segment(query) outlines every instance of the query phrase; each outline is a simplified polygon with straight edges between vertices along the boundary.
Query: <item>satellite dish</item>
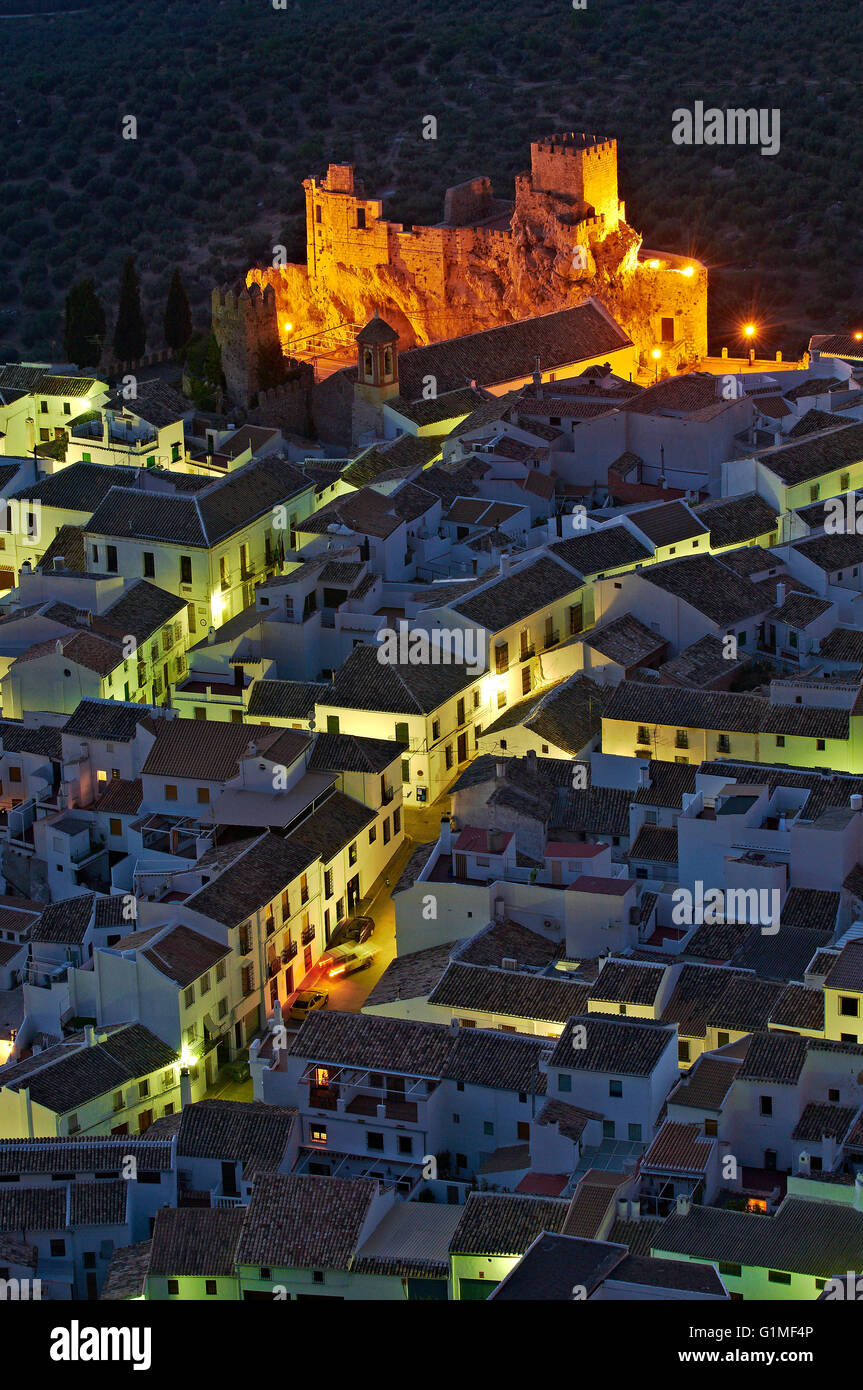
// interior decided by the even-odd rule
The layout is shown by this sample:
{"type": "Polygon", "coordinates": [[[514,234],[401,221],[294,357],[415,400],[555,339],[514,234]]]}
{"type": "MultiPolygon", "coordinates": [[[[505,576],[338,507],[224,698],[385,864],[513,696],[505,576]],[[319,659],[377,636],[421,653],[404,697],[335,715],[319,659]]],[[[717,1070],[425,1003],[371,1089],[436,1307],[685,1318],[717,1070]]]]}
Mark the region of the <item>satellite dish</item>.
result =
{"type": "Polygon", "coordinates": [[[316,722],[313,717],[309,722],[309,727],[310,731],[314,731],[316,727],[316,722]]]}

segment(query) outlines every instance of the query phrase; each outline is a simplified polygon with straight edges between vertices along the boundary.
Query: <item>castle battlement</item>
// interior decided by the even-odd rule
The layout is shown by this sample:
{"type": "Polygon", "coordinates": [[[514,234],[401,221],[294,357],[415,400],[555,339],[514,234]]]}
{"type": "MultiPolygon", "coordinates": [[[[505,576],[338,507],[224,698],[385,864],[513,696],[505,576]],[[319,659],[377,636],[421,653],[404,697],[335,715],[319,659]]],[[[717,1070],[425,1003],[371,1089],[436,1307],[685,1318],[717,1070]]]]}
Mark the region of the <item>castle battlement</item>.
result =
{"type": "Polygon", "coordinates": [[[550,135],[532,144],[531,148],[544,153],[558,153],[567,156],[582,155],[586,157],[616,154],[617,144],[615,139],[582,132],[570,132],[550,135]]]}

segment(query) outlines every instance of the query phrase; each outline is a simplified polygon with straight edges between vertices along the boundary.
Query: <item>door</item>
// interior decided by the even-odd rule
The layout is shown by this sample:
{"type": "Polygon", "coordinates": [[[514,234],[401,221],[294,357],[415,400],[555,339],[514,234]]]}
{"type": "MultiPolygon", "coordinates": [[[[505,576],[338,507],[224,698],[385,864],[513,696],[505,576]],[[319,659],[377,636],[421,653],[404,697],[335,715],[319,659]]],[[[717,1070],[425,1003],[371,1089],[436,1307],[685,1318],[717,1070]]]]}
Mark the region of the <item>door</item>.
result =
{"type": "Polygon", "coordinates": [[[552,861],[552,884],[556,885],[560,885],[562,881],[562,869],[561,860],[555,857],[552,861]]]}
{"type": "Polygon", "coordinates": [[[222,1193],[226,1196],[238,1196],[238,1192],[236,1180],[236,1166],[234,1162],[221,1162],[222,1184],[222,1193]]]}
{"type": "Polygon", "coordinates": [[[466,877],[466,856],[463,854],[455,854],[455,874],[457,878],[461,879],[466,877]]]}
{"type": "Polygon", "coordinates": [[[468,746],[467,733],[462,733],[458,735],[457,748],[457,757],[460,764],[468,759],[468,746]]]}
{"type": "Polygon", "coordinates": [[[777,1167],[777,1152],[771,1149],[766,1149],[764,1156],[764,1166],[767,1171],[775,1171],[777,1167]]]}
{"type": "Polygon", "coordinates": [[[348,915],[351,915],[360,900],[360,891],[359,876],[357,873],[347,884],[347,893],[348,915]]]}
{"type": "Polygon", "coordinates": [[[146,1110],[139,1113],[138,1118],[139,1133],[143,1133],[149,1128],[153,1121],[153,1110],[146,1110]]]}

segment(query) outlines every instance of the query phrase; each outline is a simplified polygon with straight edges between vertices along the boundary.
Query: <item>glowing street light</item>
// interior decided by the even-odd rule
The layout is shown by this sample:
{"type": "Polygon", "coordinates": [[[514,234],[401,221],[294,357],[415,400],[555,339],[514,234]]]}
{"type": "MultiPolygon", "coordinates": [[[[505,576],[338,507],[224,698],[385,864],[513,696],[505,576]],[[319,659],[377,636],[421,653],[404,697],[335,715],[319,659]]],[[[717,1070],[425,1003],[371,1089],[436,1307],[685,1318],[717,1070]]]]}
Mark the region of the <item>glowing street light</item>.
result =
{"type": "Polygon", "coordinates": [[[659,363],[662,354],[660,349],[656,348],[652,350],[652,356],[655,362],[655,381],[658,381],[659,363]]]}
{"type": "Polygon", "coordinates": [[[689,265],[682,269],[681,273],[687,277],[691,277],[695,274],[694,267],[695,266],[689,265]]]}
{"type": "Polygon", "coordinates": [[[756,330],[755,324],[749,323],[744,326],[744,332],[745,336],[750,338],[754,337],[756,330]]]}
{"type": "Polygon", "coordinates": [[[853,336],[855,340],[860,341],[863,337],[863,332],[855,332],[853,336]]]}

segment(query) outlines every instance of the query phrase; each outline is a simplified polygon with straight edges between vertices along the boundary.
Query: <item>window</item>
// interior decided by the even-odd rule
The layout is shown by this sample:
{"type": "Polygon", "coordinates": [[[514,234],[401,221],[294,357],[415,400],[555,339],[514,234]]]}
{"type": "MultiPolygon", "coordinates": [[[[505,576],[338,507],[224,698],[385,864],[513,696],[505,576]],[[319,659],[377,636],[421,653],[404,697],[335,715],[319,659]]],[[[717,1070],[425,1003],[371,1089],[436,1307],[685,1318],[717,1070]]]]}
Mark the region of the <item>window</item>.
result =
{"type": "Polygon", "coordinates": [[[65,1256],[65,1239],[50,1239],[50,1253],[52,1257],[61,1257],[65,1256]]]}
{"type": "Polygon", "coordinates": [[[398,807],[394,809],[392,817],[393,833],[398,834],[401,828],[401,811],[398,807]]]}
{"type": "Polygon", "coordinates": [[[366,1137],[367,1139],[367,1150],[371,1152],[384,1152],[384,1138],[383,1133],[377,1132],[368,1132],[366,1137]]]}
{"type": "Polygon", "coordinates": [[[854,1033],[841,1032],[840,1035],[840,1041],[857,1044],[858,1040],[858,1035],[854,1033]]]}
{"type": "Polygon", "coordinates": [[[325,1126],[318,1124],[313,1124],[310,1129],[310,1143],[321,1145],[326,1145],[327,1139],[327,1131],[325,1126]]]}
{"type": "Polygon", "coordinates": [[[840,996],[840,1004],[839,1011],[842,1016],[859,1017],[859,1000],[852,996],[840,996]]]}
{"type": "Polygon", "coordinates": [[[636,1123],[630,1123],[628,1126],[628,1139],[632,1142],[640,1142],[642,1138],[642,1128],[640,1124],[636,1123]]]}
{"type": "Polygon", "coordinates": [[[729,736],[724,734],[717,737],[717,751],[721,753],[730,753],[730,740],[729,736]]]}
{"type": "Polygon", "coordinates": [[[674,321],[673,317],[661,317],[661,341],[664,343],[674,343],[674,321]]]}
{"type": "Polygon", "coordinates": [[[719,1031],[717,1035],[717,1046],[722,1047],[727,1046],[730,1039],[729,1032],[719,1031]]]}
{"type": "Polygon", "coordinates": [[[409,1155],[413,1153],[413,1140],[411,1136],[400,1135],[398,1138],[398,1153],[404,1155],[409,1155]]]}
{"type": "Polygon", "coordinates": [[[832,1088],[828,1090],[828,1100],[832,1103],[839,1103],[840,1099],[840,1090],[832,1088]]]}
{"type": "Polygon", "coordinates": [[[759,1112],[762,1117],[770,1117],[773,1113],[773,1101],[771,1096],[767,1095],[762,1095],[759,1099],[759,1112]]]}
{"type": "Polygon", "coordinates": [[[20,783],[22,780],[22,771],[20,767],[14,766],[10,766],[8,769],[8,780],[13,783],[20,783]]]}
{"type": "Polygon", "coordinates": [[[200,995],[202,996],[210,991],[210,978],[208,972],[200,977],[200,995]]]}
{"type": "Polygon", "coordinates": [[[719,1273],[725,1275],[732,1277],[740,1277],[742,1272],[741,1264],[719,1261],[718,1266],[719,1273]]]}
{"type": "Polygon", "coordinates": [[[139,1089],[139,1099],[146,1099],[149,1095],[149,1079],[145,1079],[139,1082],[138,1091],[139,1089]]]}
{"type": "Polygon", "coordinates": [[[326,869],[324,873],[324,894],[326,900],[333,896],[333,874],[332,869],[326,869]]]}
{"type": "Polygon", "coordinates": [[[614,1139],[615,1137],[615,1121],[603,1121],[602,1130],[603,1138],[614,1139]]]}
{"type": "Polygon", "coordinates": [[[410,740],[409,735],[409,725],[405,722],[400,722],[395,724],[394,729],[395,729],[394,736],[395,742],[405,745],[409,744],[410,740]]]}
{"type": "Polygon", "coordinates": [[[618,1098],[622,1097],[622,1082],[619,1080],[613,1079],[609,1081],[609,1096],[618,1098]]]}
{"type": "Polygon", "coordinates": [[[205,1279],[205,1290],[206,1296],[216,1296],[218,1291],[217,1280],[213,1279],[205,1279]]]}
{"type": "Polygon", "coordinates": [[[690,1058],[690,1043],[687,1041],[680,1041],[678,1044],[678,1062],[689,1062],[690,1058]]]}
{"type": "Polygon", "coordinates": [[[568,1092],[572,1090],[572,1078],[570,1074],[564,1073],[558,1073],[558,1090],[562,1092],[568,1092]]]}
{"type": "Polygon", "coordinates": [[[773,1270],[768,1270],[768,1281],[774,1283],[785,1285],[791,1285],[792,1274],[773,1270]]]}
{"type": "Polygon", "coordinates": [[[153,552],[143,552],[142,561],[142,572],[144,578],[151,579],[155,577],[155,558],[153,552]]]}
{"type": "Polygon", "coordinates": [[[639,724],[637,734],[637,742],[641,745],[647,745],[650,741],[649,731],[647,727],[639,724]]]}
{"type": "Polygon", "coordinates": [[[226,965],[224,960],[217,962],[216,969],[216,979],[219,983],[224,980],[226,975],[226,965]]]}
{"type": "Polygon", "coordinates": [[[179,1293],[179,1281],[176,1279],[167,1279],[167,1291],[169,1296],[177,1296],[179,1293]]]}
{"type": "Polygon", "coordinates": [[[121,1111],[124,1107],[124,1098],[123,1091],[121,1090],[115,1092],[112,1099],[113,1111],[121,1111]]]}
{"type": "Polygon", "coordinates": [[[358,856],[357,842],[355,840],[349,847],[348,853],[349,859],[349,865],[352,866],[356,864],[358,856]]]}
{"type": "Polygon", "coordinates": [[[176,784],[165,784],[165,797],[166,801],[176,802],[178,799],[178,790],[176,784]]]}
{"type": "Polygon", "coordinates": [[[368,836],[368,841],[370,845],[376,842],[377,836],[377,826],[373,826],[369,829],[368,836]]]}
{"type": "Polygon", "coordinates": [[[389,816],[383,822],[383,840],[384,844],[390,843],[391,835],[391,826],[389,816]]]}
{"type": "Polygon", "coordinates": [[[822,738],[818,738],[816,741],[816,747],[818,751],[824,751],[826,748],[826,741],[822,738]]]}
{"type": "Polygon", "coordinates": [[[194,1004],[195,995],[194,990],[194,986],[190,986],[185,990],[184,999],[185,1007],[188,1008],[194,1004]]]}
{"type": "Polygon", "coordinates": [[[483,1124],[483,1134],[486,1136],[494,1136],[494,1126],[493,1122],[485,1121],[483,1124]]]}
{"type": "Polygon", "coordinates": [[[192,585],[192,560],[190,556],[180,556],[179,564],[180,566],[180,583],[183,585],[192,585]]]}
{"type": "Polygon", "coordinates": [[[842,491],[848,490],[850,486],[850,473],[845,472],[840,474],[840,479],[839,490],[842,491]]]}
{"type": "Polygon", "coordinates": [[[452,1113],[452,1122],[455,1124],[460,1124],[460,1120],[461,1118],[460,1114],[452,1113]]]}
{"type": "Polygon", "coordinates": [[[781,735],[776,735],[776,747],[785,747],[785,736],[781,735]]]}
{"type": "Polygon", "coordinates": [[[197,800],[198,804],[209,804],[210,800],[210,792],[209,788],[203,787],[197,787],[197,800]]]}
{"type": "Polygon", "coordinates": [[[117,548],[113,545],[106,545],[106,567],[109,572],[118,573],[118,567],[117,548]]]}

